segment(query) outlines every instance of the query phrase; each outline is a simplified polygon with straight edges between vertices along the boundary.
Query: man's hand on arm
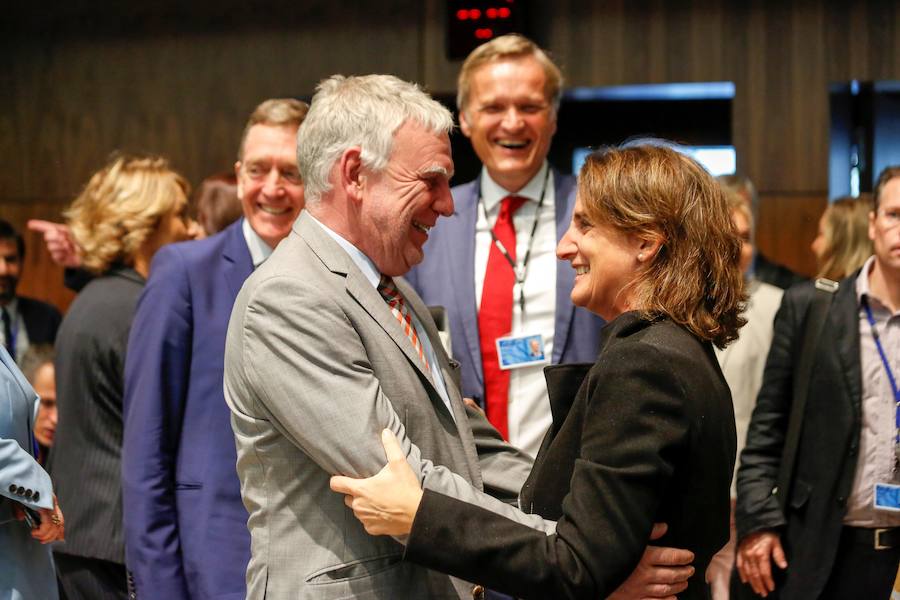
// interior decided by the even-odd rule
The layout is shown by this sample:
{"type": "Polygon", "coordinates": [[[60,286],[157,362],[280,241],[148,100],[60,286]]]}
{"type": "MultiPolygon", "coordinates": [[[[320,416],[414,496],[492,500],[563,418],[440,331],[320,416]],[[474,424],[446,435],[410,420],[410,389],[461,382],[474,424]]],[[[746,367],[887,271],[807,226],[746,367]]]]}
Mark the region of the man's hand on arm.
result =
{"type": "MultiPolygon", "coordinates": [[[[639,564],[624,583],[609,596],[607,600],[638,600],[653,599],[676,600],[676,595],[687,588],[687,581],[694,574],[695,568],[689,564],[695,559],[693,553],[685,549],[651,546],[647,546],[639,564]]],[[[665,534],[667,527],[663,522],[655,524],[650,537],[651,541],[660,538],[665,534]]]]}
{"type": "Polygon", "coordinates": [[[739,543],[736,558],[736,565],[742,582],[751,586],[756,594],[765,597],[776,589],[772,573],[771,560],[783,570],[788,566],[783,548],[780,542],[779,534],[770,530],[752,533],[746,536],[739,543]]]}

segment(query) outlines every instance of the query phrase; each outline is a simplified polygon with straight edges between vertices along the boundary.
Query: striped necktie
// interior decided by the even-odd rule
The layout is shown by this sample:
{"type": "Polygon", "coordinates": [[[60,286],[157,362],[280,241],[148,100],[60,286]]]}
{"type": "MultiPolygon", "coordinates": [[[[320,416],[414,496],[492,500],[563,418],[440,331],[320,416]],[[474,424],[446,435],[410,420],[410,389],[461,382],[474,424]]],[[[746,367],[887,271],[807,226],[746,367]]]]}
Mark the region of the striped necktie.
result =
{"type": "Polygon", "coordinates": [[[424,351],[423,346],[412,321],[411,314],[393,280],[389,276],[382,275],[377,289],[390,308],[392,313],[403,328],[406,335],[423,364],[426,371],[430,369],[424,351]]]}

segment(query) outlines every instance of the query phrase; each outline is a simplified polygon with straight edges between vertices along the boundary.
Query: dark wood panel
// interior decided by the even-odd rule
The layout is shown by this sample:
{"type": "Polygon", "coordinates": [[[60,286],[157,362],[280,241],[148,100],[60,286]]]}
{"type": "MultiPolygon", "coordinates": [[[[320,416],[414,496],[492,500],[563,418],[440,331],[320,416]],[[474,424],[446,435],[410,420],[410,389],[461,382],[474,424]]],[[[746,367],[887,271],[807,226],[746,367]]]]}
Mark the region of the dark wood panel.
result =
{"type": "Polygon", "coordinates": [[[827,204],[826,195],[785,195],[761,194],[760,199],[759,222],[757,227],[756,240],[758,248],[765,256],[807,277],[813,277],[816,272],[816,262],[810,246],[817,233],[818,221],[827,204]]]}
{"type": "Polygon", "coordinates": [[[68,307],[74,297],[74,293],[64,287],[63,280],[63,269],[52,262],[44,244],[42,236],[26,229],[27,219],[37,218],[57,221],[61,220],[62,212],[69,202],[57,199],[53,200],[35,199],[30,201],[8,202],[0,202],[0,214],[22,233],[25,240],[26,254],[20,281],[17,290],[19,294],[50,302],[64,312],[68,307]]]}

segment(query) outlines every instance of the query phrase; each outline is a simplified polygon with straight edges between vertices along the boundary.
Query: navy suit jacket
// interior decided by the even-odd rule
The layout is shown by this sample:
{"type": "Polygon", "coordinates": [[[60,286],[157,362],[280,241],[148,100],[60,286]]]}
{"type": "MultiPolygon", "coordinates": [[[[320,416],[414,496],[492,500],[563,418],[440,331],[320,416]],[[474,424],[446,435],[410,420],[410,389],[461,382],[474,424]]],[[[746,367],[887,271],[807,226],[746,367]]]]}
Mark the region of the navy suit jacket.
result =
{"type": "MultiPolygon", "coordinates": [[[[451,189],[456,210],[451,217],[440,220],[431,232],[424,248],[425,259],[405,276],[427,304],[445,306],[451,334],[453,356],[461,365],[461,386],[463,395],[482,401],[485,394],[479,336],[474,273],[476,229],[480,183],[478,179],[451,189]]],[[[574,270],[568,262],[559,261],[557,265],[556,288],[556,309],[552,363],[592,362],[597,358],[600,330],[605,321],[586,310],[573,305],[570,296],[574,280],[574,270]]],[[[562,175],[554,170],[555,212],[558,241],[564,235],[570,223],[575,202],[576,180],[573,176],[562,175]]]]}
{"type": "Polygon", "coordinates": [[[254,267],[239,221],[209,239],[165,246],[155,255],[146,287],[140,299],[130,334],[125,373],[125,425],[122,462],[126,551],[126,564],[133,575],[138,597],[241,599],[245,597],[245,571],[251,554],[246,511],[242,503],[236,468],[235,444],[223,391],[225,337],[234,299],[254,267]]]}
{"type": "Polygon", "coordinates": [[[18,295],[18,309],[22,316],[24,321],[30,344],[53,344],[62,319],[60,312],[52,305],[42,301],[18,295]]]}

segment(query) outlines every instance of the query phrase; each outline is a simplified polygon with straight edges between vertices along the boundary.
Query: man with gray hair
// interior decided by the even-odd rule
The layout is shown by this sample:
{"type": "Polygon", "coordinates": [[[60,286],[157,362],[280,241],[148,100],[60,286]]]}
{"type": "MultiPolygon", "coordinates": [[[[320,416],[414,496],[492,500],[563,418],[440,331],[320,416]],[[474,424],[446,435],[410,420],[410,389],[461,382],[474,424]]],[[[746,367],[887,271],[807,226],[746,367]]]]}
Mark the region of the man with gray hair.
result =
{"type": "Polygon", "coordinates": [[[438,218],[454,212],[448,181],[454,171],[448,135],[453,123],[449,112],[413,85],[384,74],[359,77],[334,76],[321,82],[298,138],[298,161],[305,185],[306,207],[286,239],[244,285],[236,301],[229,326],[225,360],[225,396],[232,412],[243,501],[249,512],[252,554],[247,573],[248,598],[480,598],[481,588],[402,560],[404,551],[398,539],[370,537],[329,485],[330,475],[371,476],[385,462],[379,434],[385,427],[397,434],[409,462],[424,486],[485,507],[550,533],[555,525],[511,508],[532,465],[529,458],[504,442],[479,411],[465,407],[459,392],[458,367],[445,353],[427,308],[400,276],[423,259],[422,248],[438,218]]]}

